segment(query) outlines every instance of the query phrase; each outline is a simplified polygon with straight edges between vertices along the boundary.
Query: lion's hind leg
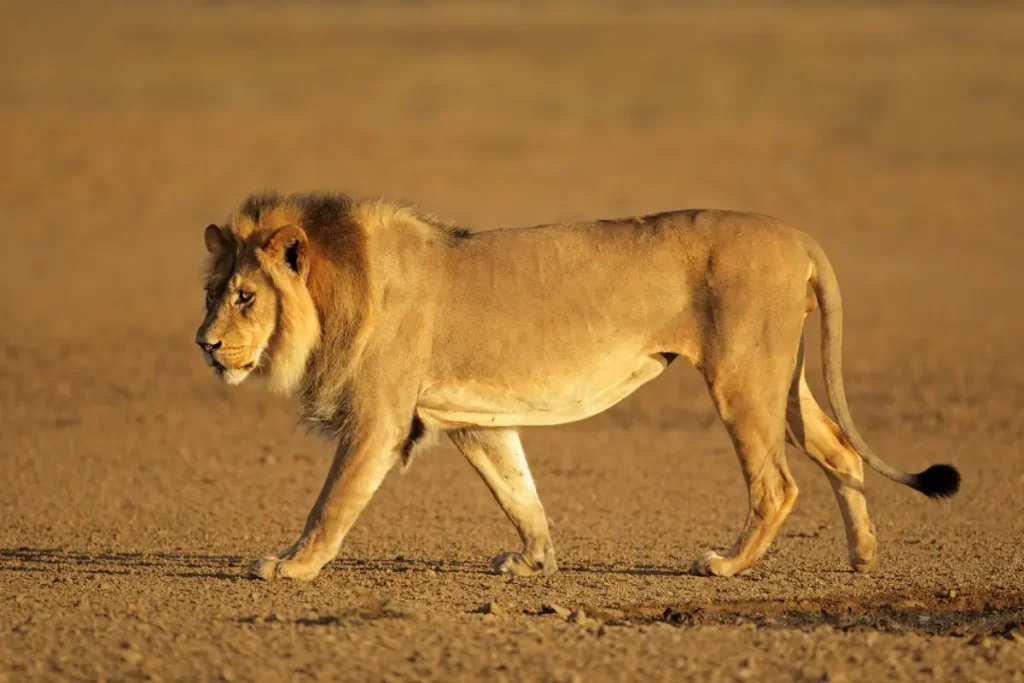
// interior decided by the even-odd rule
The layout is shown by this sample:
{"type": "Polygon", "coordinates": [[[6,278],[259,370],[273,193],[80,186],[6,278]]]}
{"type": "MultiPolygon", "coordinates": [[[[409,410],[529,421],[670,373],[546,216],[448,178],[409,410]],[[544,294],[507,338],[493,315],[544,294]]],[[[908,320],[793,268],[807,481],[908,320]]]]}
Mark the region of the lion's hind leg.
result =
{"type": "Polygon", "coordinates": [[[538,495],[517,433],[510,429],[462,429],[450,433],[450,437],[484,480],[496,500],[518,531],[523,544],[521,552],[504,552],[493,559],[492,566],[495,572],[525,576],[555,573],[557,565],[546,516],[538,495]]]}
{"type": "Polygon", "coordinates": [[[729,555],[724,557],[709,551],[697,558],[692,569],[693,573],[701,575],[732,576],[750,568],[766,551],[797,499],[798,489],[788,467],[786,459],[783,423],[784,399],[771,406],[762,405],[758,397],[750,396],[748,387],[730,382],[719,382],[712,385],[715,403],[733,441],[748,488],[749,510],[744,526],[729,555]]]}
{"type": "Polygon", "coordinates": [[[785,422],[787,394],[791,382],[802,330],[802,309],[789,311],[763,312],[739,309],[725,310],[735,316],[721,315],[715,321],[717,330],[709,336],[700,367],[718,412],[733,442],[748,489],[749,510],[744,526],[731,551],[724,557],[709,551],[696,559],[691,571],[700,575],[732,576],[748,569],[764,554],[795,503],[799,492],[786,461],[785,422]],[[770,320],[762,320],[761,315],[771,315],[770,320]]]}
{"type": "Polygon", "coordinates": [[[830,482],[844,520],[848,544],[849,561],[855,571],[868,571],[876,560],[876,543],[875,530],[868,514],[863,488],[863,462],[847,441],[836,424],[825,414],[816,401],[806,381],[803,358],[802,343],[789,395],[787,411],[788,440],[807,455],[822,468],[830,482]]]}

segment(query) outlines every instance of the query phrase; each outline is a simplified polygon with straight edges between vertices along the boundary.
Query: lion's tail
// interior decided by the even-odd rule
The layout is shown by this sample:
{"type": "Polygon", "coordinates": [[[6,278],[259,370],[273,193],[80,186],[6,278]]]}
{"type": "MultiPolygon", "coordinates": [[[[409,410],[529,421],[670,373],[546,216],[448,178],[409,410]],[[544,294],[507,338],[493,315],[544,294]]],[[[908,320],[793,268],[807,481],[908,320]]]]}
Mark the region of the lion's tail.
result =
{"type": "Polygon", "coordinates": [[[855,428],[846,399],[841,370],[842,318],[842,303],[837,279],[830,263],[821,247],[808,237],[805,237],[805,246],[812,263],[810,283],[814,290],[821,310],[822,332],[822,356],[825,384],[829,401],[842,432],[862,459],[871,467],[889,479],[916,489],[931,498],[950,497],[957,493],[960,483],[960,475],[956,468],[947,464],[934,465],[919,473],[907,473],[895,469],[874,454],[855,428]]]}

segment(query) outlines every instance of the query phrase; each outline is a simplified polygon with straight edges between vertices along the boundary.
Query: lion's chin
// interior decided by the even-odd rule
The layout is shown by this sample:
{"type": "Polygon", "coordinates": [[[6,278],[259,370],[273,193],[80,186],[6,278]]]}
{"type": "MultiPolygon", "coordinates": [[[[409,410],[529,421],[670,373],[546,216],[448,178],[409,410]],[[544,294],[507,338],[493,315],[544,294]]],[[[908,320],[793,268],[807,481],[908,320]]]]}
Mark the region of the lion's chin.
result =
{"type": "Polygon", "coordinates": [[[221,370],[216,370],[218,377],[226,384],[232,386],[237,386],[250,376],[252,370],[243,368],[225,368],[221,370]]]}
{"type": "Polygon", "coordinates": [[[226,367],[213,359],[212,365],[215,375],[223,382],[228,385],[233,386],[239,385],[250,376],[257,367],[257,362],[252,362],[240,367],[226,367]]]}

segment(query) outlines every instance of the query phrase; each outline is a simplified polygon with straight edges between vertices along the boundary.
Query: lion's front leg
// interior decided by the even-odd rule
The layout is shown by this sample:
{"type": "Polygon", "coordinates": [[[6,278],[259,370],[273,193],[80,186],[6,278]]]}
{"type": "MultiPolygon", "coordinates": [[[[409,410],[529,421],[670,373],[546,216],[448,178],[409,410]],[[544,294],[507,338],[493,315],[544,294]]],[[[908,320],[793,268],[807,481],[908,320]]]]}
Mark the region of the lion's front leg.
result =
{"type": "Polygon", "coordinates": [[[328,560],[319,562],[308,556],[308,550],[300,546],[300,542],[297,542],[275,555],[254,560],[249,564],[248,573],[251,577],[268,580],[276,578],[290,578],[298,580],[309,581],[317,576],[321,568],[328,560]]]}
{"type": "Polygon", "coordinates": [[[249,575],[261,579],[286,578],[308,581],[316,577],[323,566],[335,558],[339,551],[344,537],[381,483],[396,460],[394,448],[387,448],[388,442],[382,435],[374,434],[368,438],[342,439],[325,482],[316,502],[308,516],[302,535],[293,545],[278,554],[253,561],[249,566],[249,575]]]}
{"type": "Polygon", "coordinates": [[[557,569],[554,550],[545,513],[540,501],[517,433],[510,429],[465,429],[450,433],[453,441],[481,476],[499,504],[519,533],[523,544],[522,551],[501,553],[492,560],[492,569],[498,573],[526,576],[554,573],[557,569]]]}

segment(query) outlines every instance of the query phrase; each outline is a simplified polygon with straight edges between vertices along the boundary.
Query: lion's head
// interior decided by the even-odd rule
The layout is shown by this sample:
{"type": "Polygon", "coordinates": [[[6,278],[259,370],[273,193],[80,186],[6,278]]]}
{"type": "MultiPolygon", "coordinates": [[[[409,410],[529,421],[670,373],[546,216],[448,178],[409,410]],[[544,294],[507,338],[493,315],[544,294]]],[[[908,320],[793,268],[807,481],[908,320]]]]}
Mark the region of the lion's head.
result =
{"type": "Polygon", "coordinates": [[[257,192],[242,201],[225,225],[210,225],[204,237],[208,253],[206,286],[208,295],[206,317],[195,336],[206,360],[225,383],[238,385],[254,373],[267,379],[272,390],[301,395],[300,409],[305,423],[327,430],[339,430],[345,425],[344,409],[351,404],[350,386],[377,326],[404,309],[384,306],[389,290],[387,278],[410,280],[415,272],[409,268],[429,244],[450,244],[464,237],[465,233],[407,206],[373,199],[356,201],[342,194],[257,192]]]}
{"type": "Polygon", "coordinates": [[[306,284],[309,273],[309,242],[303,229],[291,224],[268,229],[259,225],[239,225],[237,220],[226,229],[213,224],[206,228],[205,241],[210,258],[206,283],[206,318],[197,330],[196,339],[206,361],[226,384],[237,385],[255,372],[267,377],[273,389],[285,392],[293,391],[301,379],[308,358],[320,335],[318,318],[306,284]]]}

